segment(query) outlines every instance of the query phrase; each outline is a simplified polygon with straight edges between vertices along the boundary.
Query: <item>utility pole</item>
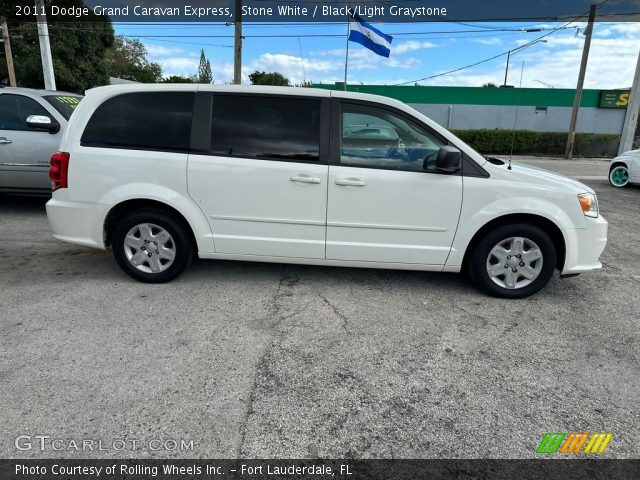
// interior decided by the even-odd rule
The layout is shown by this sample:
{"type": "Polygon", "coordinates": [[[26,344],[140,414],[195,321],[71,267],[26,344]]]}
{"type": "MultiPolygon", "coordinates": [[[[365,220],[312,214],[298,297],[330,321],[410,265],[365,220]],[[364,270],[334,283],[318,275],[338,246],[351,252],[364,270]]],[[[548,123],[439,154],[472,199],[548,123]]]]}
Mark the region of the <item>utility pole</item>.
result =
{"type": "Polygon", "coordinates": [[[510,50],[506,53],[508,53],[506,67],[505,72],[505,76],[503,86],[506,87],[507,85],[508,77],[509,65],[511,53],[511,50],[510,50]]]}
{"type": "MultiPolygon", "coordinates": [[[[517,53],[536,44],[541,43],[547,43],[547,40],[540,38],[521,46],[508,51],[507,54],[507,59],[503,87],[507,87],[508,75],[510,62],[510,58],[512,54],[517,53]]],[[[526,30],[529,31],[534,31],[537,29],[526,30]]]]}
{"type": "Polygon", "coordinates": [[[11,87],[17,87],[14,67],[9,35],[7,23],[5,17],[0,17],[0,24],[2,31],[3,42],[5,51],[6,60],[9,79],[9,83],[11,87]]]}
{"type": "Polygon", "coordinates": [[[633,148],[633,142],[638,124],[638,119],[640,111],[640,54],[639,54],[633,85],[631,90],[623,129],[618,154],[621,154],[633,148]]]}
{"type": "Polygon", "coordinates": [[[596,4],[592,4],[590,9],[588,26],[585,32],[585,40],[578,80],[571,117],[569,132],[565,154],[565,159],[572,159],[575,141],[575,137],[578,113],[581,101],[588,60],[595,17],[597,8],[596,4]]]}
{"type": "Polygon", "coordinates": [[[242,66],[242,0],[235,0],[235,23],[234,46],[234,84],[241,84],[242,74],[241,70],[242,66]]]}
{"type": "Polygon", "coordinates": [[[44,0],[35,0],[35,3],[37,15],[37,22],[39,39],[44,81],[46,90],[56,90],[56,86],[49,37],[48,28],[44,4],[44,0]]]}

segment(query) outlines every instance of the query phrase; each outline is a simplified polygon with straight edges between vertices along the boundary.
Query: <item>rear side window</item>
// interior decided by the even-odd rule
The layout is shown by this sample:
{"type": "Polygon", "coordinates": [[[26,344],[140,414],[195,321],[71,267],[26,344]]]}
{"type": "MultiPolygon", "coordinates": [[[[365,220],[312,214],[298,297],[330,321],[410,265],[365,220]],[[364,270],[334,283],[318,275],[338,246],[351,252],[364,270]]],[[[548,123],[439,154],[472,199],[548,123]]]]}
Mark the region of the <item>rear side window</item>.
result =
{"type": "Polygon", "coordinates": [[[87,125],[81,139],[81,145],[95,147],[164,151],[189,152],[192,115],[195,96],[194,92],[141,92],[120,95],[109,99],[97,108],[87,125]]]}
{"type": "Polygon", "coordinates": [[[210,153],[216,155],[263,159],[298,161],[318,161],[320,149],[320,99],[250,95],[214,95],[210,153]]]}
{"type": "Polygon", "coordinates": [[[50,104],[67,120],[69,119],[78,104],[83,97],[79,96],[65,95],[51,95],[49,96],[43,96],[44,100],[45,100],[50,104]]]}

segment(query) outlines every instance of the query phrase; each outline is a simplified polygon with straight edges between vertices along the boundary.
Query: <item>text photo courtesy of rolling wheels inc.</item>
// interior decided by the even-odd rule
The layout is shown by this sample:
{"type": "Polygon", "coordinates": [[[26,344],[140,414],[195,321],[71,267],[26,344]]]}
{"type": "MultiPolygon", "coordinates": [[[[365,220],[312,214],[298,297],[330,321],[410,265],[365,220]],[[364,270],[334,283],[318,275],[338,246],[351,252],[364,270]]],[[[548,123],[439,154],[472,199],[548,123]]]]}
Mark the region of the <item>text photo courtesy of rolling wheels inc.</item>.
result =
{"type": "Polygon", "coordinates": [[[0,10],[0,480],[280,478],[285,479],[634,479],[640,477],[640,201],[640,6],[633,0],[530,2],[447,0],[328,1],[196,0],[191,1],[6,0],[0,10]]]}

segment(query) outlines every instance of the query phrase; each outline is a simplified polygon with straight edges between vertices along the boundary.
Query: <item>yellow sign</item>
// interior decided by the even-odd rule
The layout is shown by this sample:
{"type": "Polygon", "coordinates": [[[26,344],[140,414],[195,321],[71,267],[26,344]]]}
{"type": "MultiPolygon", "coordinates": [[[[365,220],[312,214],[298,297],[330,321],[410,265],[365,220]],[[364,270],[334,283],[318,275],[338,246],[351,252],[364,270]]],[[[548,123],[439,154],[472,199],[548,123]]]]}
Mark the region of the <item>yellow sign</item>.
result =
{"type": "Polygon", "coordinates": [[[627,108],[629,103],[630,90],[610,90],[608,91],[602,91],[600,99],[600,108],[627,108]]]}

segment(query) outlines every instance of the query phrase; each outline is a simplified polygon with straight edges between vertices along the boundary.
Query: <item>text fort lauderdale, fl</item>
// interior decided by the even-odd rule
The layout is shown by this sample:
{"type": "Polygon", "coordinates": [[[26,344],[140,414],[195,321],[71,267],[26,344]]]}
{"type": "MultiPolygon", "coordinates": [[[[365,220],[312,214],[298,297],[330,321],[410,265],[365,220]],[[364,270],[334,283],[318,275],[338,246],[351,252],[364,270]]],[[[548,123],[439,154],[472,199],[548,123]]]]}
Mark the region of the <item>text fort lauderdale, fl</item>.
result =
{"type": "Polygon", "coordinates": [[[142,462],[138,464],[115,464],[107,466],[75,465],[62,465],[55,463],[49,468],[43,465],[31,465],[15,464],[15,476],[34,475],[46,475],[50,473],[55,476],[76,475],[82,475],[100,477],[104,472],[104,476],[109,476],[114,474],[139,476],[143,475],[155,477],[161,472],[165,475],[188,475],[192,476],[207,475],[221,475],[238,472],[242,475],[252,476],[273,475],[297,475],[308,475],[333,476],[338,473],[342,475],[353,475],[349,464],[336,465],[336,471],[330,466],[322,464],[300,465],[281,463],[283,464],[274,464],[268,463],[260,465],[250,465],[242,464],[228,472],[219,465],[211,464],[204,465],[194,464],[188,466],[168,464],[161,465],[161,471],[158,465],[146,465],[142,462]]]}

